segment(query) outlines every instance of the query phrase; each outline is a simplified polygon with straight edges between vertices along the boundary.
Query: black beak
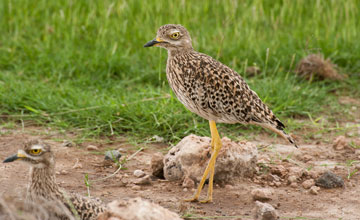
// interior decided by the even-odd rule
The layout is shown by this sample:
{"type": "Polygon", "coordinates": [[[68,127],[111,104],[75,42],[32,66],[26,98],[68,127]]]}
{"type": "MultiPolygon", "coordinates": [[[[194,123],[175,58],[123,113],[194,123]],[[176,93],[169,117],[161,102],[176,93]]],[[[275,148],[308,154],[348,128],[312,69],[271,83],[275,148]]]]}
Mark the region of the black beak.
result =
{"type": "Polygon", "coordinates": [[[156,44],[157,44],[162,42],[155,40],[157,39],[154,39],[150,41],[145,44],[144,47],[151,47],[155,45],[156,44]]]}
{"type": "Polygon", "coordinates": [[[21,158],[17,156],[17,154],[13,155],[7,158],[3,161],[3,163],[7,163],[12,162],[18,159],[19,159],[21,158]]]}

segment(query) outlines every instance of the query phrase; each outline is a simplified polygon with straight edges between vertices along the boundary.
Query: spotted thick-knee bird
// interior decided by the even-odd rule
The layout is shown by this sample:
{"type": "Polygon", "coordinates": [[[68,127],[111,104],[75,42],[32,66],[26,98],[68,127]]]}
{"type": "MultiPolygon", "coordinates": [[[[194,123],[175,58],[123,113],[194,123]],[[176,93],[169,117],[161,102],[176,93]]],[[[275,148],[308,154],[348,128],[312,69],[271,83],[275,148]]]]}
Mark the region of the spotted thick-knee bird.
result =
{"type": "Polygon", "coordinates": [[[32,140],[25,143],[23,149],[19,149],[18,153],[7,158],[2,162],[6,163],[20,161],[24,162],[30,166],[30,180],[27,193],[28,202],[36,203],[45,201],[48,203],[58,204],[66,208],[58,213],[52,213],[54,216],[50,219],[55,219],[68,220],[72,219],[91,220],[95,220],[99,214],[104,212],[106,209],[106,205],[96,198],[85,197],[75,193],[70,193],[59,187],[55,180],[55,163],[54,152],[48,144],[40,140],[32,140]]]}
{"type": "Polygon", "coordinates": [[[192,112],[209,121],[212,139],[211,143],[212,151],[212,155],[195,194],[195,196],[187,201],[197,201],[205,181],[209,177],[209,185],[207,198],[200,202],[211,202],[212,200],[214,169],[217,156],[222,146],[220,137],[216,127],[216,122],[233,124],[235,123],[260,125],[275,132],[297,147],[292,137],[284,131],[285,126],[261,100],[255,92],[251,90],[242,77],[236,72],[227,66],[207,55],[194,50],[192,46],[192,41],[188,31],[182,25],[168,24],[159,28],[155,39],[150,41],[143,46],[148,47],[154,46],[165,48],[168,52],[168,56],[166,70],[168,82],[179,100],[183,104],[192,112]]]}

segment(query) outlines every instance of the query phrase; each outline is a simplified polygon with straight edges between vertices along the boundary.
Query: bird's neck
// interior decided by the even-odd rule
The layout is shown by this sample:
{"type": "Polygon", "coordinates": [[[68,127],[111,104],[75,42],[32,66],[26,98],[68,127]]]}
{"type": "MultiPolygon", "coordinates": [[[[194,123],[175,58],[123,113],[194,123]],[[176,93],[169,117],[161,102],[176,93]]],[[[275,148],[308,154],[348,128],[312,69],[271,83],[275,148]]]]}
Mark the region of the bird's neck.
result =
{"type": "Polygon", "coordinates": [[[51,198],[55,198],[62,194],[61,193],[59,186],[56,184],[55,171],[53,166],[49,166],[51,167],[46,167],[42,168],[32,167],[30,170],[30,182],[28,190],[28,193],[30,197],[38,196],[50,199],[51,198]]]}
{"type": "Polygon", "coordinates": [[[168,49],[168,57],[170,58],[174,57],[178,55],[190,53],[194,51],[195,50],[191,47],[193,46],[188,46],[190,47],[173,48],[168,49]]]}

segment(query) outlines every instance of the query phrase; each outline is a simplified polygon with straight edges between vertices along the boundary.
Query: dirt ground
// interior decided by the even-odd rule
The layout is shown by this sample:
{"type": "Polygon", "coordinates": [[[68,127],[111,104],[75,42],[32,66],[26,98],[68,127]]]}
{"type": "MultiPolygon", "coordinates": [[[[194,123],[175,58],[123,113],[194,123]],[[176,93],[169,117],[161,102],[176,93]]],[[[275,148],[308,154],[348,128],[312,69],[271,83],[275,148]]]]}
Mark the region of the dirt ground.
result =
{"type": "MultiPolygon", "coordinates": [[[[106,202],[121,198],[141,197],[147,199],[190,219],[215,219],[214,216],[219,216],[216,219],[252,219],[255,202],[252,198],[251,191],[255,188],[272,188],[275,192],[268,202],[276,208],[281,219],[360,219],[360,150],[349,146],[337,150],[333,148],[334,134],[328,134],[329,141],[313,141],[312,145],[300,142],[299,150],[289,145],[284,145],[280,138],[270,138],[268,134],[262,134],[255,140],[259,151],[259,173],[253,178],[244,178],[225,185],[215,185],[213,203],[205,204],[183,202],[182,199],[190,197],[195,189],[184,189],[180,183],[170,182],[162,179],[152,178],[151,185],[137,186],[132,183],[137,179],[133,174],[135,169],[140,169],[150,174],[150,162],[152,155],[156,152],[166,153],[170,147],[165,144],[151,144],[135,146],[119,140],[110,143],[100,142],[86,142],[70,147],[63,146],[63,140],[70,140],[72,135],[58,132],[53,129],[34,127],[25,127],[25,129],[0,129],[0,159],[2,160],[13,154],[20,148],[22,143],[30,138],[40,138],[52,144],[56,158],[57,183],[68,191],[74,191],[86,196],[87,190],[84,176],[88,173],[90,181],[110,175],[115,171],[116,167],[103,164],[104,157],[102,153],[109,149],[120,149],[123,155],[131,155],[141,147],[145,148],[122,166],[126,167],[112,177],[105,180],[91,183],[90,193],[106,202]],[[325,189],[321,188],[315,196],[302,186],[302,182],[311,178],[311,172],[319,173],[330,170],[343,178],[346,184],[343,188],[325,189]],[[268,178],[280,165],[288,170],[292,167],[300,168],[306,173],[299,176],[297,183],[290,185],[287,180],[288,174],[284,174],[279,181],[281,184],[277,186],[268,178]],[[95,145],[100,149],[94,152],[86,149],[89,144],[95,145]]],[[[28,177],[28,168],[25,164],[17,162],[0,165],[0,194],[21,196],[25,193],[28,177]]],[[[346,140],[352,143],[360,140],[360,121],[353,123],[353,128],[348,130],[346,140]]]]}

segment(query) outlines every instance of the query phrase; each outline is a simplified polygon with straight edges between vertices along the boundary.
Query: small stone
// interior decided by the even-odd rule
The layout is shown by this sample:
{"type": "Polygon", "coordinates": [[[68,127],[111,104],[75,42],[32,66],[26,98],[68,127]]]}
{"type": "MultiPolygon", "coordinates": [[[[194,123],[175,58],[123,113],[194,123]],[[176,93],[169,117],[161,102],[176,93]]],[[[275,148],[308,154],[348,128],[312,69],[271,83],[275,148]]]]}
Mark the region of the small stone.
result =
{"type": "Polygon", "coordinates": [[[63,140],[63,143],[60,145],[63,147],[72,147],[76,145],[71,141],[67,140],[63,140]]]}
{"type": "Polygon", "coordinates": [[[271,167],[271,173],[274,174],[279,175],[277,176],[283,177],[288,173],[287,169],[282,165],[276,165],[278,166],[271,167]]]}
{"type": "Polygon", "coordinates": [[[345,148],[346,146],[347,148],[348,142],[345,137],[346,136],[338,136],[333,142],[333,146],[335,150],[341,150],[345,148]]]}
{"type": "Polygon", "coordinates": [[[62,175],[67,175],[68,173],[69,172],[65,170],[61,170],[60,173],[62,175]]]}
{"type": "Polygon", "coordinates": [[[317,195],[319,190],[320,190],[320,187],[314,186],[313,185],[310,189],[310,193],[314,195],[317,195]]]}
{"type": "Polygon", "coordinates": [[[82,169],[83,167],[81,163],[77,163],[71,168],[76,169],[82,169]]]}
{"type": "Polygon", "coordinates": [[[297,177],[294,175],[292,175],[288,177],[288,182],[291,183],[297,182],[297,177]]]}
{"type": "Polygon", "coordinates": [[[136,185],[135,185],[130,188],[133,190],[140,190],[142,188],[140,186],[136,185]]]}
{"type": "Polygon", "coordinates": [[[105,152],[105,160],[109,160],[114,162],[118,162],[121,157],[122,156],[118,150],[109,150],[105,152]]]}
{"type": "Polygon", "coordinates": [[[278,219],[278,215],[274,207],[267,203],[264,203],[257,201],[255,203],[254,215],[254,219],[257,220],[274,220],[278,219]]]}
{"type": "Polygon", "coordinates": [[[280,185],[281,187],[281,182],[274,182],[275,186],[279,187],[280,185]]]}
{"type": "Polygon", "coordinates": [[[290,184],[290,187],[295,188],[299,187],[297,186],[299,185],[295,182],[294,182],[290,184]]]}
{"type": "Polygon", "coordinates": [[[161,179],[164,179],[164,164],[163,159],[164,161],[164,155],[161,153],[159,152],[154,154],[153,153],[150,164],[151,170],[152,175],[161,179]]]}
{"type": "Polygon", "coordinates": [[[231,190],[235,188],[231,185],[229,184],[227,184],[227,186],[226,184],[224,188],[228,190],[231,190]]]}
{"type": "Polygon", "coordinates": [[[183,191],[186,192],[189,190],[187,188],[183,188],[183,191]]]}
{"type": "Polygon", "coordinates": [[[302,168],[298,167],[290,167],[289,170],[289,176],[293,175],[297,178],[299,178],[303,175],[304,171],[302,168]]]}
{"type": "Polygon", "coordinates": [[[98,147],[94,145],[89,145],[85,148],[89,151],[98,151],[98,147]]]}
{"type": "Polygon", "coordinates": [[[342,178],[341,177],[336,175],[330,171],[327,171],[321,176],[317,179],[315,185],[318,186],[325,188],[329,188],[327,189],[338,187],[342,187],[344,186],[344,182],[342,178]]]}
{"type": "Polygon", "coordinates": [[[254,200],[258,200],[263,201],[270,200],[272,195],[273,195],[274,192],[273,189],[267,188],[256,188],[251,191],[251,194],[254,200]]]}
{"type": "Polygon", "coordinates": [[[315,181],[312,179],[308,179],[310,180],[305,180],[302,184],[303,188],[308,189],[315,185],[315,181]]]}
{"type": "Polygon", "coordinates": [[[133,173],[134,176],[140,178],[146,175],[144,171],[140,170],[135,170],[133,173]]]}
{"type": "Polygon", "coordinates": [[[195,183],[191,178],[187,177],[185,177],[183,181],[182,186],[188,188],[194,188],[195,184],[195,183]]]}
{"type": "Polygon", "coordinates": [[[149,175],[147,175],[143,177],[134,181],[135,184],[138,185],[149,185],[151,184],[151,180],[149,175]]]}

